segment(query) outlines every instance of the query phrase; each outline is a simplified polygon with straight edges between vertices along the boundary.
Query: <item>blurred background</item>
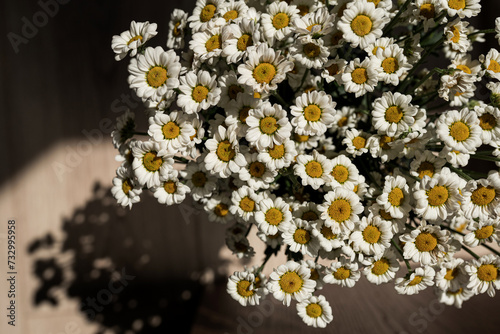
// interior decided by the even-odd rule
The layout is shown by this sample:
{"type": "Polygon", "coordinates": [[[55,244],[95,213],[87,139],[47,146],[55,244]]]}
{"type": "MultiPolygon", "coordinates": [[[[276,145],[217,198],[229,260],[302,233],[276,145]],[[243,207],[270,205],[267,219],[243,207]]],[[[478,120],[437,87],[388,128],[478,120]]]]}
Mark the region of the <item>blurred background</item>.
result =
{"type": "MultiPolygon", "coordinates": [[[[2,39],[0,53],[0,125],[2,162],[0,166],[0,320],[0,333],[46,334],[161,333],[314,333],[318,331],[304,325],[293,307],[287,308],[270,298],[264,306],[243,308],[225,293],[227,276],[245,265],[232,256],[224,243],[225,227],[207,221],[206,216],[189,202],[170,208],[161,207],[153,197],[147,195],[130,211],[118,207],[109,190],[118,165],[110,136],[115,119],[127,107],[142,112],[127,84],[127,61],[116,62],[110,46],[112,36],[128,29],[131,20],[157,22],[159,32],[150,45],[165,45],[170,12],[177,7],[191,13],[196,1],[118,1],[76,0],[2,1],[0,5],[2,39]],[[6,234],[8,219],[16,219],[16,260],[16,327],[7,326],[7,283],[6,234]]],[[[327,332],[338,333],[441,333],[498,332],[500,299],[478,296],[467,302],[461,310],[440,305],[430,288],[416,296],[398,296],[391,285],[378,287],[361,280],[354,290],[330,286],[323,290],[333,309],[334,320],[327,332]]],[[[477,28],[491,28],[499,12],[497,1],[483,1],[482,20],[471,20],[477,28]]],[[[473,53],[476,57],[497,43],[489,35],[487,43],[473,53]]],[[[266,266],[266,274],[284,259],[278,258],[266,266]]],[[[257,248],[257,264],[263,251],[257,248]]],[[[255,239],[250,242],[256,245],[263,244],[255,239]]]]}

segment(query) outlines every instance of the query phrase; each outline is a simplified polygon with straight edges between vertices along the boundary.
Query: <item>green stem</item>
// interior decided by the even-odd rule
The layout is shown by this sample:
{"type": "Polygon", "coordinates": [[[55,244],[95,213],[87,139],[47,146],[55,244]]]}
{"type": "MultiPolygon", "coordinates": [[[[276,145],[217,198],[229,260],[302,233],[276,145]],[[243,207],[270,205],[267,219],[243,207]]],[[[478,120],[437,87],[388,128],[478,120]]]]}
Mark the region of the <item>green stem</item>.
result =
{"type": "Polygon", "coordinates": [[[470,176],[466,174],[462,171],[461,170],[450,165],[448,165],[448,168],[454,172],[467,181],[472,180],[474,179],[470,176]]]}
{"type": "Polygon", "coordinates": [[[180,163],[186,163],[186,165],[189,161],[186,158],[174,156],[173,159],[174,157],[175,162],[180,163]]]}
{"type": "Polygon", "coordinates": [[[500,158],[495,157],[491,156],[483,155],[474,154],[474,155],[471,154],[470,156],[472,159],[488,161],[496,162],[500,162],[500,158]]]}
{"type": "Polygon", "coordinates": [[[398,12],[389,23],[383,30],[383,32],[384,36],[388,31],[390,31],[397,22],[399,18],[406,10],[409,5],[412,1],[411,0],[407,0],[401,7],[398,12]]]}
{"type": "Polygon", "coordinates": [[[412,269],[410,264],[408,260],[404,258],[404,253],[397,243],[392,238],[391,242],[393,245],[401,255],[402,256],[407,268],[409,274],[413,272],[413,269],[412,269]]]}
{"type": "Polygon", "coordinates": [[[146,132],[133,132],[134,135],[139,135],[148,136],[150,135],[146,132]]]}
{"type": "Polygon", "coordinates": [[[432,69],[434,70],[429,71],[429,73],[414,86],[413,89],[414,91],[418,88],[434,74],[436,73],[437,69],[437,68],[432,69]]]}
{"type": "Polygon", "coordinates": [[[278,101],[283,107],[289,107],[289,104],[281,97],[277,91],[273,91],[272,94],[278,101]]]}
{"type": "Polygon", "coordinates": [[[268,253],[265,258],[263,263],[262,264],[258,269],[255,274],[255,277],[259,276],[259,275],[262,271],[263,270],[265,265],[268,261],[272,255],[272,253],[268,253]]]}
{"type": "Polygon", "coordinates": [[[476,35],[484,33],[486,34],[489,33],[496,33],[496,30],[494,29],[485,29],[483,30],[479,30],[471,33],[467,35],[468,37],[469,38],[476,35]]]}

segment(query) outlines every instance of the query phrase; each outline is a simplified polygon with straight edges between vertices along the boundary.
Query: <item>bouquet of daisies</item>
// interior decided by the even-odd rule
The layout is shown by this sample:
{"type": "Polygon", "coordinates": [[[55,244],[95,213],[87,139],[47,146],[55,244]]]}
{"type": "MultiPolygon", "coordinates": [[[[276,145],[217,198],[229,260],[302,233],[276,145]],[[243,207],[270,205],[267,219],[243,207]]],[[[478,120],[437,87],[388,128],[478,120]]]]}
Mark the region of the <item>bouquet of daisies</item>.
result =
{"type": "Polygon", "coordinates": [[[140,200],[143,191],[151,191],[161,205],[180,204],[188,195],[208,213],[208,220],[227,225],[226,245],[239,258],[256,256],[248,235],[254,233],[266,244],[262,265],[241,270],[228,277],[227,292],[242,305],[256,305],[268,294],[290,306],[295,301],[298,315],[309,325],[323,328],[333,319],[331,307],[320,291],[330,283],[351,288],[363,276],[373,284],[391,283],[399,293],[411,295],[433,286],[441,302],[458,307],[474,295],[487,292],[492,297],[500,286],[498,243],[500,239],[500,81],[500,53],[494,49],[474,60],[469,52],[491,32],[500,40],[500,17],[493,29],[478,31],[466,19],[480,14],[480,0],[287,0],[198,0],[191,15],[176,9],[170,19],[166,47],[147,45],[157,33],[157,25],[147,22],[132,22],[129,30],[113,37],[112,46],[118,61],[130,56],[128,85],[142,101],[150,127],[136,130],[134,113],[129,111],[118,118],[112,137],[121,162],[111,191],[120,205],[131,207],[140,200]],[[287,261],[265,276],[262,271],[270,257],[286,253],[287,261]],[[445,57],[447,68],[427,67],[435,56],[445,57]],[[474,257],[468,262],[456,255],[461,249],[474,257]],[[469,166],[469,161],[482,162],[479,169],[469,166]]]}

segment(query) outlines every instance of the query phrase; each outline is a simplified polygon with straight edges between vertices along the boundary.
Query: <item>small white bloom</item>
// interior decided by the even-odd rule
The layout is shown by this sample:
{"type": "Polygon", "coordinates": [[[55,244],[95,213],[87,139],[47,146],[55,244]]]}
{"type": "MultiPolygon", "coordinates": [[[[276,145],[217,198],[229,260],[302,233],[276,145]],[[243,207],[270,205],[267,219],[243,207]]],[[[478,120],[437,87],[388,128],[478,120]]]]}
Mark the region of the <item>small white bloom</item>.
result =
{"type": "Polygon", "coordinates": [[[181,92],[178,97],[177,101],[177,105],[182,108],[185,113],[189,114],[198,113],[202,110],[205,110],[212,106],[217,104],[220,98],[221,89],[217,85],[217,76],[215,75],[211,76],[208,71],[201,70],[197,72],[189,72],[180,78],[180,84],[179,88],[181,92]]]}
{"type": "Polygon", "coordinates": [[[304,93],[295,99],[295,104],[290,107],[291,113],[294,117],[291,121],[291,124],[295,127],[297,132],[309,135],[320,135],[326,132],[327,128],[333,123],[335,110],[336,102],[332,101],[331,95],[327,94],[323,91],[313,91],[304,93]]]}
{"type": "Polygon", "coordinates": [[[373,126],[377,129],[380,134],[386,134],[387,136],[396,137],[407,131],[413,125],[415,120],[414,117],[417,113],[417,108],[410,103],[412,98],[412,95],[404,95],[399,93],[385,92],[381,97],[376,99],[373,104],[372,119],[373,126]]]}
{"type": "Polygon", "coordinates": [[[500,258],[492,253],[487,255],[483,256],[478,260],[473,259],[470,263],[466,264],[465,268],[470,277],[467,287],[478,294],[487,292],[490,297],[495,297],[496,291],[500,289],[500,278],[499,274],[500,266],[500,258]]]}
{"type": "Polygon", "coordinates": [[[357,58],[350,62],[344,70],[344,73],[341,78],[346,92],[353,93],[358,97],[373,91],[378,82],[379,75],[381,70],[374,62],[367,57],[362,62],[357,58]]]}
{"type": "Polygon", "coordinates": [[[431,266],[422,267],[416,268],[409,278],[397,278],[395,282],[395,287],[396,291],[400,294],[411,295],[417,294],[421,291],[427,288],[434,285],[435,270],[431,266]]]}
{"type": "Polygon", "coordinates": [[[130,51],[130,57],[134,57],[137,54],[138,48],[145,44],[146,42],[157,34],[157,23],[142,22],[138,22],[132,21],[129,30],[123,32],[119,35],[113,36],[111,46],[114,52],[116,53],[115,58],[116,61],[119,61],[125,58],[130,51]]]}
{"type": "Polygon", "coordinates": [[[296,307],[298,314],[307,325],[316,328],[325,328],[333,319],[332,311],[330,306],[328,302],[323,295],[316,296],[311,296],[310,298],[299,303],[298,302],[296,307]]]}
{"type": "Polygon", "coordinates": [[[317,189],[324,184],[330,180],[329,172],[331,171],[331,161],[325,156],[321,154],[314,150],[312,155],[298,155],[296,159],[298,163],[294,165],[294,174],[300,177],[303,185],[304,186],[310,185],[313,189],[317,189]]]}
{"type": "Polygon", "coordinates": [[[333,233],[337,233],[341,232],[346,233],[353,231],[355,227],[355,223],[359,222],[359,216],[363,211],[363,206],[361,205],[359,197],[353,192],[342,187],[336,187],[325,195],[323,204],[317,206],[321,213],[321,218],[325,221],[325,225],[332,228],[333,233]]]}
{"type": "Polygon", "coordinates": [[[343,287],[347,287],[352,288],[359,279],[361,275],[358,264],[357,262],[350,262],[346,257],[341,257],[339,261],[332,263],[330,267],[326,268],[326,274],[323,279],[325,283],[341,285],[339,286],[343,287]]]}
{"type": "Polygon", "coordinates": [[[311,297],[316,285],[316,282],[310,278],[310,271],[307,267],[303,266],[296,262],[292,261],[288,261],[287,263],[279,266],[270,274],[267,286],[268,290],[277,300],[282,301],[284,305],[289,306],[292,299],[297,300],[299,303],[311,297]]]}
{"type": "Polygon", "coordinates": [[[113,178],[113,186],[111,189],[112,194],[120,205],[124,207],[129,206],[127,207],[131,208],[133,204],[140,202],[140,195],[142,192],[142,187],[134,179],[133,173],[122,165],[117,169],[115,178],[113,178]]]}

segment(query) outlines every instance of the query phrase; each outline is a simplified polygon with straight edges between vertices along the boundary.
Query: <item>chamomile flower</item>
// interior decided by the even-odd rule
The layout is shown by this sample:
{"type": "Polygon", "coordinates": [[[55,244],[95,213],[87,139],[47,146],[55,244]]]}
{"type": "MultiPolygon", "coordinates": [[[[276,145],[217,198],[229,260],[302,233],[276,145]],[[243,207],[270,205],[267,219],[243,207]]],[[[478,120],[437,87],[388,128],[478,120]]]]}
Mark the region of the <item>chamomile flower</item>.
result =
{"type": "Polygon", "coordinates": [[[252,305],[258,305],[260,300],[263,296],[263,291],[257,287],[258,283],[254,274],[247,271],[241,272],[235,272],[229,277],[227,285],[227,291],[230,296],[237,301],[243,306],[252,305]]]}
{"type": "Polygon", "coordinates": [[[331,169],[329,172],[331,179],[326,183],[333,188],[340,186],[353,191],[355,186],[358,182],[359,176],[359,172],[356,166],[352,162],[349,158],[342,154],[343,155],[339,155],[331,160],[331,169]]]}
{"type": "Polygon", "coordinates": [[[297,132],[310,135],[320,135],[326,132],[327,129],[333,121],[334,117],[336,102],[332,101],[331,95],[327,94],[323,91],[313,91],[304,93],[295,99],[295,104],[290,107],[291,113],[294,117],[291,121],[297,132]]]}
{"type": "Polygon", "coordinates": [[[436,20],[442,10],[441,3],[440,5],[440,0],[415,0],[415,7],[412,13],[415,19],[410,22],[417,24],[423,24],[424,32],[428,32],[429,28],[433,28],[436,24],[436,20]]]}
{"type": "Polygon", "coordinates": [[[174,9],[170,16],[169,27],[166,46],[171,49],[183,49],[185,43],[184,38],[188,15],[187,13],[180,9],[174,9]]]}
{"type": "Polygon", "coordinates": [[[453,74],[449,75],[448,74],[441,76],[441,83],[440,87],[438,91],[440,97],[447,101],[451,101],[449,105],[455,106],[455,105],[459,106],[463,104],[458,102],[467,102],[469,98],[474,95],[475,87],[474,82],[476,78],[463,71],[455,71],[453,74]]]}
{"type": "Polygon", "coordinates": [[[500,239],[500,218],[497,218],[485,221],[471,221],[467,228],[470,232],[463,237],[463,243],[467,246],[471,247],[475,247],[481,244],[495,241],[495,242],[499,243],[500,239]]]}
{"type": "Polygon", "coordinates": [[[328,57],[330,53],[328,49],[324,44],[323,39],[314,39],[310,36],[306,36],[295,40],[294,44],[290,48],[290,53],[293,58],[305,67],[310,69],[313,68],[317,69],[322,68],[324,64],[328,61],[328,57]]]}
{"type": "Polygon", "coordinates": [[[195,33],[189,43],[189,47],[194,51],[194,56],[200,61],[209,65],[214,65],[218,60],[222,52],[222,27],[225,22],[221,17],[214,22],[214,27],[206,30],[195,33]]]}
{"type": "Polygon", "coordinates": [[[181,203],[185,198],[186,194],[190,192],[190,188],[179,181],[178,176],[178,170],[174,170],[166,177],[162,177],[160,186],[151,188],[151,190],[157,199],[160,204],[172,205],[181,203]]]}
{"type": "Polygon", "coordinates": [[[355,157],[368,152],[367,142],[369,135],[361,130],[355,129],[350,129],[345,131],[345,137],[342,141],[343,144],[347,146],[346,152],[355,157]]]}
{"type": "Polygon", "coordinates": [[[188,17],[189,27],[192,29],[193,33],[206,30],[211,24],[213,19],[218,17],[223,5],[224,1],[222,0],[197,0],[196,4],[191,16],[188,17]]]}
{"type": "Polygon", "coordinates": [[[276,170],[272,170],[267,167],[266,164],[258,160],[258,153],[246,153],[245,156],[247,163],[246,167],[241,168],[239,172],[239,177],[241,181],[246,181],[251,188],[255,190],[264,189],[268,189],[270,185],[278,174],[276,170]]]}
{"type": "Polygon", "coordinates": [[[444,291],[450,290],[455,291],[465,286],[468,281],[468,277],[465,271],[465,263],[463,259],[459,258],[453,258],[449,261],[444,261],[440,263],[440,269],[436,273],[435,279],[436,281],[436,287],[444,291]]]}
{"type": "Polygon", "coordinates": [[[222,31],[222,39],[223,43],[222,48],[222,56],[226,58],[228,63],[237,63],[247,55],[247,49],[260,41],[260,36],[259,25],[255,21],[244,18],[237,24],[231,24],[224,27],[222,31]]]}
{"type": "Polygon", "coordinates": [[[239,152],[240,148],[235,134],[231,129],[227,129],[222,126],[219,126],[213,138],[208,139],[205,144],[206,147],[209,151],[204,160],[205,164],[205,168],[213,174],[219,174],[220,177],[225,178],[229,177],[233,173],[237,173],[240,169],[246,165],[246,161],[244,155],[239,152]]]}
{"type": "Polygon", "coordinates": [[[218,85],[221,89],[221,97],[218,104],[221,107],[225,109],[229,107],[232,104],[234,104],[245,95],[249,95],[246,91],[247,86],[240,83],[238,83],[237,74],[233,71],[226,71],[223,76],[220,77],[218,81],[218,85]]]}
{"type": "Polygon", "coordinates": [[[169,98],[174,92],[173,90],[179,86],[179,80],[178,78],[181,67],[179,58],[173,50],[164,51],[162,47],[159,46],[155,48],[146,48],[145,53],[131,59],[128,69],[129,73],[128,82],[130,86],[143,101],[149,100],[159,101],[164,97],[169,98]]]}
{"type": "Polygon", "coordinates": [[[378,47],[375,57],[371,57],[377,67],[379,68],[379,80],[383,81],[387,84],[391,84],[395,86],[399,85],[400,78],[404,76],[411,69],[412,65],[409,64],[407,57],[403,53],[404,49],[395,44],[392,44],[385,48],[378,47]]]}
{"type": "Polygon", "coordinates": [[[184,76],[180,78],[180,84],[179,88],[181,92],[178,97],[177,101],[177,105],[182,108],[185,113],[189,114],[198,113],[202,110],[205,110],[212,106],[217,104],[220,98],[221,89],[217,85],[217,76],[215,75],[211,76],[209,72],[202,70],[196,72],[189,72],[184,76]]]}
{"type": "Polygon", "coordinates": [[[447,10],[448,15],[451,17],[457,15],[461,18],[469,17],[468,18],[478,15],[481,9],[480,0],[440,0],[442,5],[443,9],[447,10]]]}
{"type": "MultiPolygon", "coordinates": [[[[227,116],[224,122],[229,126],[236,123],[236,133],[238,137],[245,137],[249,127],[246,122],[246,120],[251,110],[260,108],[262,101],[259,99],[253,98],[251,94],[238,93],[238,87],[235,82],[228,87],[227,86],[228,95],[235,96],[235,92],[238,98],[227,104],[224,107],[227,116]]],[[[227,81],[223,84],[227,85],[227,81]]]]}
{"type": "Polygon", "coordinates": [[[313,226],[308,222],[301,219],[294,219],[291,223],[287,225],[287,229],[283,231],[283,239],[285,244],[289,245],[290,251],[295,252],[299,252],[304,255],[308,255],[312,257],[318,256],[317,255],[320,247],[319,242],[313,235],[312,232],[313,226]]]}
{"type": "Polygon", "coordinates": [[[259,152],[258,160],[266,164],[267,168],[271,170],[278,170],[290,166],[297,154],[293,140],[285,140],[281,145],[274,144],[271,146],[264,149],[263,151],[259,152]]]}
{"type": "Polygon", "coordinates": [[[461,206],[465,216],[472,219],[477,218],[481,220],[486,220],[495,215],[495,211],[500,203],[500,185],[498,181],[493,178],[490,173],[487,179],[472,180],[468,181],[464,189],[462,189],[463,200],[461,206]]]}
{"type": "Polygon", "coordinates": [[[429,266],[416,268],[409,278],[396,278],[395,283],[395,287],[396,291],[400,294],[411,295],[417,294],[421,291],[429,287],[434,285],[435,270],[429,266]]]}
{"type": "Polygon", "coordinates": [[[449,23],[444,29],[444,33],[446,37],[445,45],[447,45],[450,49],[455,51],[459,53],[466,53],[469,49],[471,42],[467,36],[467,27],[469,23],[461,20],[457,18],[457,19],[449,23]]]}
{"type": "Polygon", "coordinates": [[[449,110],[441,115],[436,122],[436,132],[439,138],[448,146],[454,150],[464,153],[472,153],[482,144],[481,139],[481,129],[479,125],[479,121],[476,113],[469,111],[466,107],[460,111],[454,110],[449,110]]]}
{"type": "Polygon", "coordinates": [[[385,249],[389,248],[393,235],[390,222],[384,220],[379,216],[368,215],[368,217],[364,216],[357,225],[355,229],[350,236],[350,241],[352,242],[352,246],[355,251],[360,251],[367,255],[375,255],[384,253],[385,249]]]}
{"type": "Polygon", "coordinates": [[[410,204],[410,200],[411,196],[408,185],[406,179],[400,176],[396,176],[396,177],[388,175],[385,179],[383,190],[383,193],[376,198],[377,203],[387,212],[394,218],[400,218],[407,214],[411,210],[410,204]]]}
{"type": "Polygon", "coordinates": [[[246,119],[246,123],[249,127],[249,128],[245,137],[248,142],[257,147],[257,149],[262,150],[274,144],[279,145],[289,138],[291,134],[292,127],[287,117],[287,113],[280,104],[271,105],[269,102],[265,102],[257,109],[253,109],[249,111],[249,115],[246,119]]]}
{"type": "Polygon", "coordinates": [[[238,235],[234,236],[226,237],[226,243],[227,247],[231,250],[233,255],[236,255],[238,259],[247,258],[252,258],[255,254],[254,248],[250,245],[248,240],[245,235],[238,235]]]}
{"type": "Polygon", "coordinates": [[[492,106],[487,105],[483,106],[474,108],[474,110],[477,114],[479,121],[479,125],[481,129],[481,140],[483,144],[489,144],[492,142],[496,142],[500,141],[500,110],[492,106]]]}
{"type": "Polygon", "coordinates": [[[390,282],[395,278],[397,272],[400,268],[400,265],[398,261],[394,252],[389,248],[387,248],[384,253],[380,253],[368,258],[363,262],[367,266],[363,269],[363,273],[366,277],[368,281],[374,284],[378,285],[390,282]]]}
{"type": "Polygon", "coordinates": [[[321,213],[321,218],[325,221],[325,225],[332,228],[333,233],[340,233],[338,232],[348,233],[354,230],[356,224],[359,220],[359,216],[363,211],[363,206],[361,205],[359,197],[353,192],[342,187],[337,187],[325,194],[323,204],[319,205],[318,208],[321,213]]]}
{"type": "Polygon", "coordinates": [[[437,156],[430,151],[427,150],[423,151],[415,151],[415,157],[410,164],[410,174],[421,179],[425,176],[433,177],[434,174],[439,172],[446,162],[446,160],[437,156]]]}
{"type": "Polygon", "coordinates": [[[328,60],[324,65],[321,73],[321,77],[325,79],[327,83],[332,83],[330,82],[335,81],[342,85],[341,78],[345,67],[347,63],[347,60],[342,59],[337,56],[336,58],[328,60]]]}
{"type": "Polygon", "coordinates": [[[129,139],[133,137],[135,129],[135,113],[128,110],[122,115],[118,117],[117,116],[115,129],[112,131],[111,135],[114,147],[118,149],[129,139]]]}
{"type": "Polygon", "coordinates": [[[329,172],[331,171],[331,161],[325,156],[321,154],[314,150],[312,155],[298,155],[296,159],[297,163],[294,166],[294,174],[300,177],[302,182],[302,186],[310,185],[313,189],[317,189],[324,184],[330,180],[329,172]]]}
{"type": "Polygon", "coordinates": [[[361,274],[358,263],[349,261],[346,257],[341,257],[338,262],[333,262],[330,267],[326,267],[326,274],[323,279],[325,283],[341,285],[339,286],[343,287],[347,287],[352,288],[359,279],[361,274]]]}
{"type": "Polygon", "coordinates": [[[456,58],[451,60],[452,62],[453,63],[449,65],[449,68],[454,68],[458,69],[467,74],[477,77],[480,73],[481,69],[481,65],[479,61],[477,60],[472,60],[470,54],[461,54],[456,57],[456,58]]]}
{"type": "Polygon", "coordinates": [[[220,13],[223,18],[228,22],[240,22],[246,15],[248,10],[248,6],[244,1],[240,0],[231,0],[228,2],[224,3],[221,9],[220,13]]]}
{"type": "MultiPolygon", "coordinates": [[[[334,16],[329,13],[327,7],[321,7],[316,10],[310,11],[303,16],[293,21],[293,24],[295,28],[295,33],[299,35],[300,37],[305,36],[310,36],[315,38],[327,35],[329,33],[333,30],[334,26],[334,16]]],[[[310,0],[294,0],[297,1],[309,2],[312,7],[317,5],[310,0]]],[[[302,12],[305,7],[304,5],[297,4],[298,9],[302,12]]]]}
{"type": "Polygon", "coordinates": [[[225,224],[231,221],[234,221],[235,217],[231,214],[229,208],[231,205],[231,198],[225,194],[217,195],[213,196],[205,203],[204,208],[207,213],[208,213],[208,217],[209,221],[218,223],[225,224]]]}
{"type": "Polygon", "coordinates": [[[230,208],[230,212],[237,217],[239,221],[246,222],[253,222],[255,213],[259,211],[260,206],[259,204],[263,199],[263,195],[255,193],[253,189],[247,186],[243,186],[232,192],[232,196],[231,198],[232,204],[230,208]]]}
{"type": "Polygon", "coordinates": [[[441,151],[438,156],[444,159],[454,167],[457,168],[457,167],[466,166],[468,163],[470,158],[470,154],[466,153],[463,153],[447,146],[445,146],[441,151]]]}
{"type": "Polygon", "coordinates": [[[382,37],[382,29],[388,21],[388,17],[385,13],[384,9],[376,8],[373,3],[360,1],[355,1],[343,11],[342,17],[338,23],[338,27],[343,33],[346,41],[350,42],[352,48],[359,46],[363,48],[367,47],[369,44],[374,43],[376,39],[382,37]]]}
{"type": "Polygon", "coordinates": [[[369,58],[365,58],[362,63],[357,57],[347,65],[341,78],[346,92],[353,93],[358,97],[373,91],[378,82],[380,68],[369,58]]]}
{"type": "Polygon", "coordinates": [[[248,59],[242,64],[238,66],[238,71],[241,76],[237,79],[240,83],[248,85],[255,93],[268,93],[273,90],[277,90],[277,85],[286,78],[286,73],[293,69],[293,62],[286,60],[284,56],[282,56],[280,51],[276,51],[268,46],[267,43],[262,43],[248,50],[248,59]]]}
{"type": "Polygon", "coordinates": [[[330,306],[328,302],[323,295],[316,296],[311,296],[310,298],[299,303],[298,302],[296,307],[298,314],[307,325],[316,328],[325,328],[333,319],[332,311],[330,306]]]}
{"type": "Polygon", "coordinates": [[[152,137],[154,141],[159,142],[162,148],[173,154],[184,148],[189,144],[191,136],[195,135],[195,131],[192,125],[186,118],[182,116],[180,111],[173,111],[168,114],[165,114],[161,112],[157,113],[154,117],[149,117],[149,127],[148,134],[152,137]]]}
{"type": "Polygon", "coordinates": [[[217,181],[215,177],[205,170],[202,164],[197,163],[193,161],[188,163],[185,170],[180,173],[186,181],[186,185],[191,189],[191,195],[193,199],[197,201],[204,198],[209,198],[213,194],[217,187],[216,182],[217,181]]]}
{"type": "Polygon", "coordinates": [[[161,148],[160,144],[152,141],[145,142],[140,142],[132,147],[132,153],[134,157],[132,167],[139,184],[148,188],[152,188],[161,184],[160,177],[167,177],[173,170],[173,166],[174,162],[172,158],[172,154],[161,148]]]}
{"type": "Polygon", "coordinates": [[[448,290],[444,291],[439,289],[438,292],[439,302],[447,305],[454,306],[460,309],[462,306],[463,302],[469,300],[473,295],[474,297],[474,292],[470,289],[464,288],[466,287],[462,287],[455,290],[448,290]]]}
{"type": "Polygon", "coordinates": [[[121,206],[131,208],[133,204],[140,202],[140,196],[142,192],[142,187],[135,181],[134,176],[130,169],[126,168],[122,165],[117,169],[115,178],[113,178],[113,187],[111,188],[111,192],[114,197],[121,206]]]}
{"type": "Polygon", "coordinates": [[[400,135],[409,129],[414,123],[414,117],[417,113],[417,108],[410,103],[412,98],[411,95],[405,95],[398,93],[386,92],[381,97],[376,99],[373,104],[372,119],[373,126],[377,129],[380,134],[385,134],[392,137],[400,135]]]}
{"type": "Polygon", "coordinates": [[[320,245],[321,249],[327,252],[331,252],[333,250],[338,249],[346,245],[344,241],[348,238],[345,234],[341,233],[334,233],[331,227],[327,226],[324,221],[320,220],[315,226],[312,231],[313,236],[317,239],[320,245]]]}
{"type": "Polygon", "coordinates": [[[450,238],[450,234],[448,230],[443,230],[437,226],[423,224],[410,232],[411,233],[406,233],[400,236],[400,240],[405,243],[403,248],[404,252],[403,255],[405,259],[410,259],[423,265],[433,265],[437,263],[437,261],[445,256],[448,250],[448,246],[450,238]]]}
{"type": "Polygon", "coordinates": [[[311,274],[308,268],[294,261],[288,261],[287,263],[279,266],[270,274],[267,286],[268,290],[277,300],[282,301],[284,305],[289,306],[292,299],[297,300],[299,303],[311,297],[316,285],[316,282],[310,278],[311,274]]]}
{"type": "Polygon", "coordinates": [[[289,224],[292,220],[292,215],[289,209],[289,205],[281,197],[269,198],[265,198],[259,202],[259,211],[255,212],[255,221],[260,231],[261,231],[267,235],[274,235],[280,231],[282,232],[288,229],[289,224]]]}
{"type": "Polygon", "coordinates": [[[116,55],[114,60],[119,61],[125,58],[129,52],[131,57],[136,56],[139,46],[140,47],[146,43],[146,42],[157,34],[157,23],[142,22],[138,22],[132,21],[129,30],[123,32],[119,35],[113,36],[111,46],[116,55]]]}
{"type": "Polygon", "coordinates": [[[490,297],[495,297],[496,291],[500,289],[500,279],[499,275],[500,267],[500,258],[493,254],[488,254],[479,258],[479,260],[473,259],[470,263],[466,264],[465,269],[470,278],[467,288],[471,289],[476,294],[484,293],[487,292],[490,297]]]}
{"type": "Polygon", "coordinates": [[[300,219],[308,222],[312,224],[315,224],[321,222],[320,217],[320,213],[318,210],[317,205],[313,202],[304,202],[301,204],[297,204],[293,209],[293,216],[300,219]]]}
{"type": "Polygon", "coordinates": [[[292,34],[293,30],[292,22],[299,17],[299,11],[295,5],[289,5],[283,1],[271,3],[267,8],[267,13],[262,13],[260,22],[267,40],[268,40],[270,45],[273,45],[275,41],[281,41],[288,37],[292,34]]]}

